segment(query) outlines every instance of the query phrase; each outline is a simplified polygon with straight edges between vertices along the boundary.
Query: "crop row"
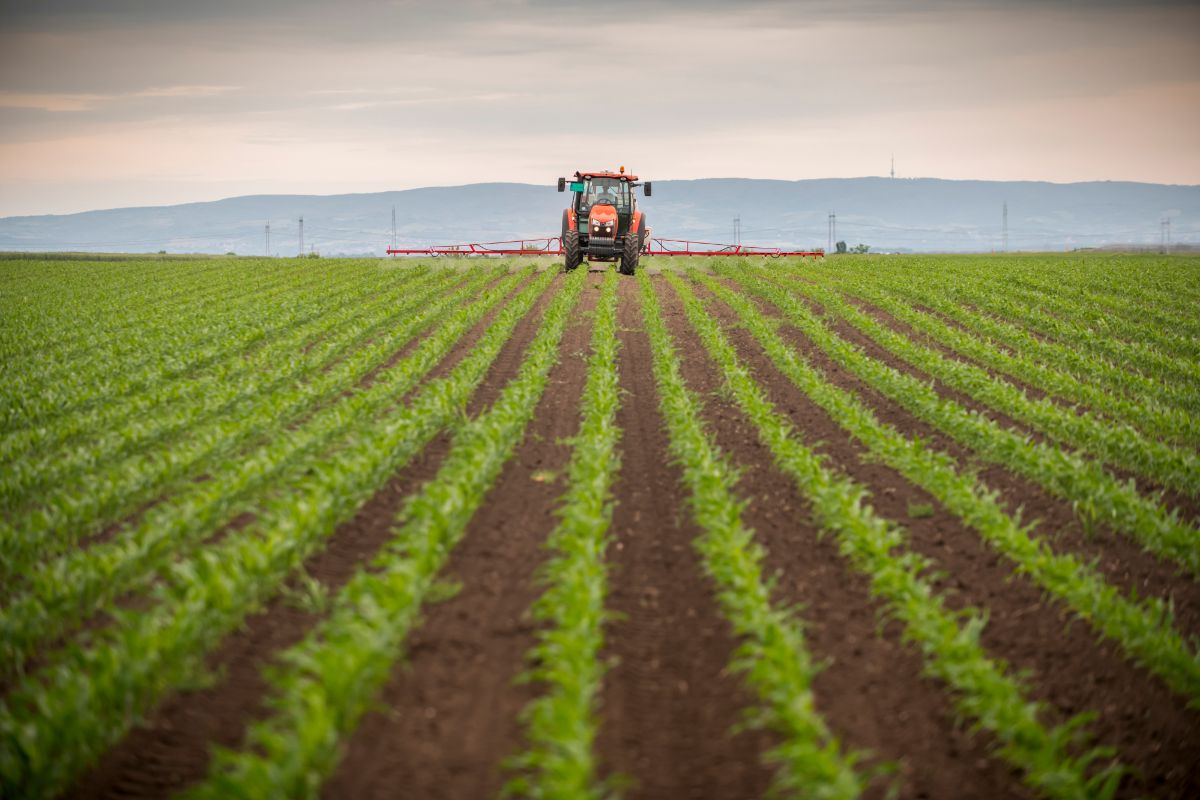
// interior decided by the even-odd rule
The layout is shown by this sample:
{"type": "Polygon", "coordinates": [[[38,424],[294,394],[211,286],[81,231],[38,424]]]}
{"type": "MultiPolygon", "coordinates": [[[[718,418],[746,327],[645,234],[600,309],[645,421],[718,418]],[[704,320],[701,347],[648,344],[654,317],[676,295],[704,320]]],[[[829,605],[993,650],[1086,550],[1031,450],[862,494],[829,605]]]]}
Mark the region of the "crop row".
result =
{"type": "Polygon", "coordinates": [[[1068,372],[1055,368],[1027,355],[995,346],[985,337],[948,324],[934,314],[922,311],[861,280],[847,281],[847,292],[874,305],[915,330],[957,353],[1071,403],[1090,408],[1114,421],[1126,423],[1146,434],[1194,447],[1200,444],[1200,420],[1182,410],[1130,399],[1123,394],[1106,391],[1090,382],[1078,380],[1068,372]]]}
{"type": "Polygon", "coordinates": [[[271,292],[240,298],[217,316],[201,301],[156,339],[141,331],[118,340],[112,347],[82,350],[76,358],[41,357],[24,362],[42,369],[33,375],[9,374],[3,391],[9,415],[3,420],[6,430],[27,427],[106,399],[148,389],[166,380],[209,365],[269,339],[295,309],[303,310],[320,302],[320,288],[336,294],[348,283],[363,284],[362,276],[349,272],[332,277],[308,276],[302,281],[286,281],[271,292]],[[120,372],[111,370],[115,363],[121,364],[120,372]]]}
{"type": "MultiPolygon", "coordinates": [[[[548,273],[536,279],[500,310],[487,334],[447,376],[428,382],[409,403],[395,407],[380,419],[359,419],[331,456],[310,465],[285,492],[272,495],[251,524],[177,564],[155,590],[156,603],[149,611],[119,614],[115,625],[101,632],[95,645],[68,650],[56,663],[14,688],[0,708],[0,787],[11,796],[36,797],[54,795],[169,691],[203,673],[204,654],[279,590],[289,575],[321,547],[332,532],[441,430],[457,418],[508,337],[554,278],[548,273]]],[[[409,355],[388,372],[422,374],[431,366],[409,355]]]]}
{"type": "MultiPolygon", "coordinates": [[[[985,313],[964,303],[953,291],[928,280],[927,275],[886,276],[877,282],[881,289],[900,295],[909,302],[927,307],[969,331],[988,338],[997,344],[1071,375],[1079,381],[1091,383],[1122,394],[1135,403],[1149,403],[1195,417],[1196,392],[1192,389],[1140,372],[1127,362],[1111,360],[1032,332],[1020,324],[1025,308],[1000,296],[992,296],[993,313],[985,313]]],[[[820,269],[817,274],[824,276],[832,273],[820,269]]]]}
{"type": "MultiPolygon", "coordinates": [[[[886,397],[890,398],[926,423],[969,448],[979,458],[1005,467],[1039,484],[1051,494],[1070,501],[1079,519],[1091,529],[1100,524],[1131,537],[1149,551],[1179,563],[1194,574],[1200,574],[1200,536],[1195,527],[1181,520],[1178,513],[1138,493],[1133,483],[1120,481],[1095,462],[1001,426],[988,417],[970,412],[953,399],[942,398],[933,388],[914,377],[901,373],[874,359],[866,358],[855,345],[829,332],[828,328],[801,302],[788,295],[782,306],[789,320],[820,344],[829,354],[886,397]]],[[[760,293],[766,290],[764,279],[743,273],[744,283],[760,293]]]]}
{"type": "Polygon", "coordinates": [[[225,263],[217,261],[193,265],[181,271],[176,264],[151,270],[144,264],[125,263],[87,269],[78,264],[58,265],[59,269],[48,268],[46,262],[38,262],[35,270],[24,271],[24,275],[37,278],[9,288],[6,292],[21,302],[11,309],[11,317],[0,339],[0,352],[15,359],[64,355],[77,351],[94,337],[103,344],[145,325],[147,315],[165,314],[169,320],[177,310],[190,308],[194,303],[208,304],[244,294],[247,288],[264,286],[293,271],[284,265],[264,265],[239,282],[232,279],[238,275],[225,263]]]}
{"type": "Polygon", "coordinates": [[[560,500],[559,521],[548,541],[553,554],[539,573],[547,588],[532,606],[531,617],[542,625],[537,643],[526,656],[530,666],[525,678],[545,687],[545,692],[530,702],[522,712],[528,746],[508,764],[517,774],[505,787],[511,794],[530,798],[596,800],[607,796],[610,788],[599,781],[593,746],[599,724],[596,714],[604,667],[599,654],[604,640],[603,627],[610,617],[605,610],[608,583],[605,557],[612,514],[612,487],[620,462],[615,448],[622,434],[615,420],[620,401],[618,368],[617,311],[617,273],[608,272],[597,308],[579,429],[567,471],[568,490],[560,500]]]}
{"type": "MultiPolygon", "coordinates": [[[[473,303],[466,303],[470,286],[430,305],[394,333],[403,342],[412,329],[448,317],[410,356],[417,369],[386,370],[370,388],[356,393],[342,401],[324,406],[286,435],[278,435],[216,472],[212,480],[190,484],[184,492],[151,510],[137,524],[110,541],[28,567],[28,584],[0,613],[0,630],[3,634],[2,663],[17,666],[38,645],[62,633],[125,592],[135,590],[239,513],[253,511],[276,484],[288,485],[310,467],[308,459],[321,457],[356,421],[376,418],[410,389],[468,328],[477,323],[522,277],[516,274],[473,303]]],[[[395,344],[384,341],[378,350],[367,349],[338,369],[319,376],[334,393],[394,349],[395,344]]]]}
{"type": "MultiPolygon", "coordinates": [[[[919,303],[927,297],[930,306],[975,329],[985,330],[999,340],[1038,355],[1052,363],[1065,363],[1073,366],[1081,379],[1102,381],[1105,385],[1136,397],[1144,395],[1188,412],[1195,412],[1199,407],[1195,387],[1186,382],[1181,383],[1171,369],[1162,370],[1163,356],[1147,359],[1142,354],[1125,352],[1114,354],[1082,346],[1080,341],[1091,334],[1082,334],[1063,340],[1040,333],[1037,324],[1039,317],[1024,304],[1000,294],[985,295],[973,287],[956,286],[951,289],[939,289],[936,285],[920,287],[909,285],[905,295],[919,303]]],[[[1182,363],[1181,359],[1168,359],[1173,364],[1182,363]]]]}
{"type": "Polygon", "coordinates": [[[735,494],[736,472],[705,428],[700,416],[700,404],[683,380],[674,344],[663,320],[650,279],[643,270],[639,274],[643,316],[650,343],[661,412],[668,432],[670,453],[682,468],[684,482],[690,490],[689,505],[703,534],[695,543],[706,570],[716,584],[719,608],[741,641],[730,668],[742,674],[759,701],[747,718],[749,723],[772,730],[781,742],[764,757],[777,765],[773,789],[782,794],[802,794],[827,798],[852,798],[861,794],[869,779],[856,769],[860,755],[845,752],[816,709],[811,685],[817,668],[806,644],[801,624],[792,612],[771,602],[771,583],[763,576],[764,551],[742,519],[743,504],[735,494]]]}
{"type": "Polygon", "coordinates": [[[559,357],[559,344],[587,276],[582,269],[570,277],[549,306],[519,368],[491,408],[457,430],[450,450],[435,478],[404,502],[392,538],[368,567],[360,568],[336,596],[331,613],[299,644],[285,652],[270,677],[274,715],[249,729],[245,749],[239,752],[217,751],[208,780],[187,793],[194,798],[314,797],[337,762],[341,738],[354,729],[389,673],[440,571],[479,505],[520,441],[545,388],[549,372],[559,357]]]}
{"type": "Polygon", "coordinates": [[[412,278],[361,302],[356,295],[349,304],[341,295],[316,306],[310,319],[251,353],[237,355],[218,366],[156,385],[149,390],[64,415],[43,426],[27,428],[11,435],[3,441],[4,458],[12,458],[13,471],[0,483],[0,501],[10,507],[41,487],[62,483],[82,469],[95,470],[114,455],[169,440],[177,432],[188,430],[201,420],[239,412],[236,404],[326,365],[355,343],[376,334],[380,327],[421,307],[415,301],[460,277],[446,271],[428,277],[414,271],[412,278]]]}
{"type": "Polygon", "coordinates": [[[1126,427],[1114,425],[1087,412],[1077,413],[1046,399],[1032,400],[1020,389],[976,366],[949,358],[900,334],[849,304],[835,292],[806,282],[793,282],[791,288],[821,304],[827,314],[846,321],[888,352],[928,374],[949,387],[1112,466],[1129,470],[1156,482],[1193,496],[1200,494],[1200,457],[1193,451],[1151,440],[1126,427]]]}
{"type": "MultiPolygon", "coordinates": [[[[142,504],[166,494],[171,488],[189,488],[194,476],[216,468],[248,442],[266,434],[283,435],[295,418],[317,403],[347,388],[417,334],[452,302],[460,302],[473,285],[420,311],[368,347],[361,348],[334,370],[313,373],[307,382],[282,381],[280,392],[248,395],[240,404],[188,431],[186,438],[157,451],[133,453],[88,475],[86,482],[64,484],[40,497],[28,511],[0,524],[0,564],[5,575],[13,575],[25,569],[32,560],[61,552],[66,546],[134,511],[142,504]]],[[[325,349],[318,348],[296,359],[312,369],[324,363],[325,349]]],[[[413,299],[427,303],[435,299],[433,292],[418,292],[413,299]]]]}
{"type": "MultiPolygon", "coordinates": [[[[1119,644],[1127,653],[1193,704],[1200,704],[1200,659],[1173,625],[1169,608],[1159,600],[1128,598],[1102,578],[1095,569],[1070,555],[1057,552],[1002,509],[996,492],[978,483],[973,474],[959,470],[954,459],[878,420],[874,413],[855,395],[833,386],[772,330],[760,311],[743,295],[710,280],[704,283],[745,321],[777,368],[798,386],[879,459],[933,496],[1047,592],[1058,598],[1103,635],[1119,644]]],[[[826,330],[799,301],[777,286],[758,277],[742,274],[735,277],[744,288],[772,303],[817,346],[834,357],[837,362],[885,396],[897,401],[925,386],[872,359],[826,330]]],[[[922,416],[934,426],[955,430],[960,411],[935,395],[925,401],[922,416]]]]}
{"type": "MultiPolygon", "coordinates": [[[[987,655],[979,641],[984,622],[981,612],[969,607],[953,613],[921,574],[935,565],[905,547],[906,532],[877,515],[866,503],[867,489],[823,466],[822,459],[802,443],[798,431],[780,415],[740,361],[733,346],[687,285],[672,275],[671,282],[683,301],[685,313],[713,361],[718,364],[735,403],[754,425],[760,440],[771,452],[778,467],[795,481],[799,490],[812,505],[818,525],[836,536],[842,553],[853,567],[870,578],[872,592],[885,603],[886,612],[904,625],[904,637],[920,647],[928,673],[952,687],[957,709],[972,725],[990,731],[1001,744],[1000,754],[1023,773],[1027,783],[1045,796],[1059,798],[1107,797],[1112,795],[1123,771],[1113,763],[1088,777],[1090,764],[1112,754],[1099,748],[1075,757],[1069,752],[1086,717],[1078,717],[1049,730],[1038,720],[1044,709],[1028,699],[1025,688],[1002,665],[987,655]]],[[[762,316],[742,317],[747,328],[760,341],[775,335],[762,316]]]]}

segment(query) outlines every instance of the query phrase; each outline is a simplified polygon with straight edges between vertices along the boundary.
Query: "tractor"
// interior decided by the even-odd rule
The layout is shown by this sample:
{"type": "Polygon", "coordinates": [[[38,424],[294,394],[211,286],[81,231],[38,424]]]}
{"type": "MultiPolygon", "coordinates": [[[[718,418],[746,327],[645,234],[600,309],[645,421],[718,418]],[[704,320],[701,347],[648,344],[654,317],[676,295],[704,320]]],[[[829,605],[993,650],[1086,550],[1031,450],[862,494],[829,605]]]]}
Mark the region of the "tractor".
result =
{"type": "Polygon", "coordinates": [[[618,172],[576,172],[573,179],[558,178],[558,192],[569,190],[573,193],[571,205],[563,211],[561,241],[567,272],[576,269],[586,257],[590,261],[618,261],[621,274],[633,275],[649,234],[645,214],[638,209],[634,189],[642,185],[645,196],[651,196],[651,182],[637,183],[637,176],[626,174],[623,165],[618,172]]]}

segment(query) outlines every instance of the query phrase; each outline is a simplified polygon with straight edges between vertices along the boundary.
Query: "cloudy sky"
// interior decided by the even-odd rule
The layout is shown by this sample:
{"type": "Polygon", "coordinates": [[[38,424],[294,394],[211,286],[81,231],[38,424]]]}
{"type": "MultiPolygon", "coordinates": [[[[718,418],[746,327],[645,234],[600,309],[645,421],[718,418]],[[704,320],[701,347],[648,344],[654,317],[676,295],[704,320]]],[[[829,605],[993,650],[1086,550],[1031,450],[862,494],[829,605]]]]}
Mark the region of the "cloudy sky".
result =
{"type": "Polygon", "coordinates": [[[252,193],[341,193],[489,181],[549,182],[570,170],[623,165],[654,179],[730,176],[792,179],[886,174],[894,151],[897,176],[1072,181],[1105,179],[1200,184],[1200,4],[1011,0],[796,2],[482,0],[310,2],[306,0],[0,0],[0,215],[66,212],[103,207],[184,202],[252,193]]]}

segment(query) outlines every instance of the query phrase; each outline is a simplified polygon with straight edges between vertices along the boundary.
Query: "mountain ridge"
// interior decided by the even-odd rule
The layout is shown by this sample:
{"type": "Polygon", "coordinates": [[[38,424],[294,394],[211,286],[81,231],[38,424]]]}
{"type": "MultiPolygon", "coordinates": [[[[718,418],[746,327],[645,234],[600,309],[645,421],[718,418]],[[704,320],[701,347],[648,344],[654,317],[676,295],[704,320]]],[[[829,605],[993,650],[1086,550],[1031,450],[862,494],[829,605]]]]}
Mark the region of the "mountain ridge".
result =
{"type": "MultiPolygon", "coordinates": [[[[1156,246],[1166,237],[1169,218],[1172,243],[1200,243],[1200,186],[1122,181],[1094,181],[1073,183],[865,177],[798,180],[723,178],[654,181],[654,196],[640,200],[656,237],[732,242],[735,216],[741,219],[742,243],[810,248],[829,244],[829,213],[836,214],[837,239],[882,250],[924,252],[997,250],[1003,245],[1002,208],[1008,206],[1009,250],[1057,250],[1122,244],[1156,246]]],[[[305,217],[305,249],[327,254],[382,255],[391,240],[391,208],[397,208],[397,243],[414,245],[557,236],[566,195],[559,195],[552,185],[491,182],[389,191],[326,195],[260,194],[163,206],[136,206],[54,215],[0,217],[0,250],[30,251],[75,249],[102,252],[173,252],[261,254],[266,250],[266,222],[271,221],[271,254],[292,256],[299,252],[299,217],[305,217]]]]}

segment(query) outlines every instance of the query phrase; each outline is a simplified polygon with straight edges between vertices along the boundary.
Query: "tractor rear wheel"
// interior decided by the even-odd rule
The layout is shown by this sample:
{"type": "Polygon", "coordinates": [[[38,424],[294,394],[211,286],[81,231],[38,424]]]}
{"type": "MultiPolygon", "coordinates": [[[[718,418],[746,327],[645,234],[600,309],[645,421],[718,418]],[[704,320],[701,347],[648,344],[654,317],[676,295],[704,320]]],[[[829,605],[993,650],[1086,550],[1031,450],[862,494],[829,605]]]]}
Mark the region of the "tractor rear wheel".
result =
{"type": "Polygon", "coordinates": [[[630,233],[625,236],[623,247],[620,260],[620,273],[627,275],[634,275],[639,260],[640,252],[640,236],[630,233]]]}
{"type": "Polygon", "coordinates": [[[562,237],[562,245],[565,257],[565,271],[571,271],[577,268],[582,262],[582,254],[579,239],[578,231],[565,231],[562,237]]]}

